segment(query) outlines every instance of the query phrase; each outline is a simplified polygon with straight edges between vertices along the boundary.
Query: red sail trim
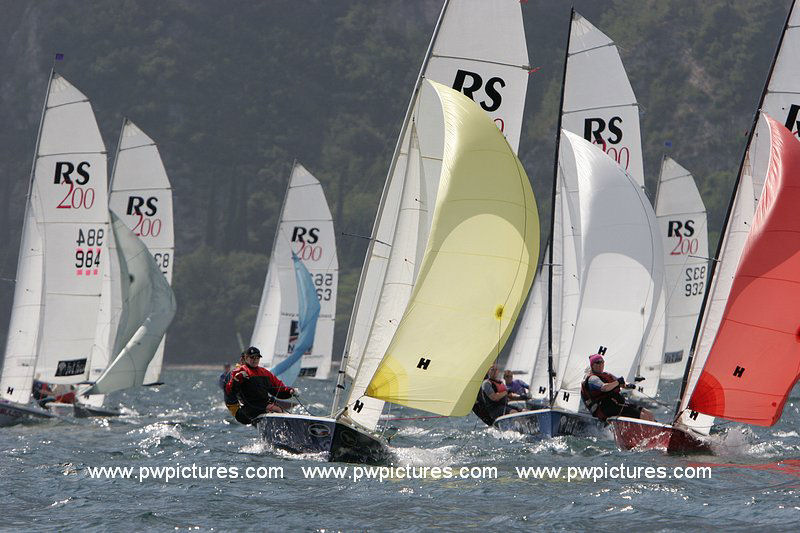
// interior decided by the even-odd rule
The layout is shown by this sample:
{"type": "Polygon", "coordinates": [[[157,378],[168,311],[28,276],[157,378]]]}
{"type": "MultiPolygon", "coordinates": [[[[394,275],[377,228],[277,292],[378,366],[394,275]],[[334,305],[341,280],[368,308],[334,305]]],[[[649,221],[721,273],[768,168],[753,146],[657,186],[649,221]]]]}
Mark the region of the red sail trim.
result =
{"type": "Polygon", "coordinates": [[[800,143],[784,126],[765,115],[769,125],[771,146],[770,160],[763,192],[736,272],[717,335],[689,404],[690,410],[756,425],[773,425],[780,417],[788,395],[800,376],[800,343],[797,336],[800,323],[800,193],[800,143]]]}

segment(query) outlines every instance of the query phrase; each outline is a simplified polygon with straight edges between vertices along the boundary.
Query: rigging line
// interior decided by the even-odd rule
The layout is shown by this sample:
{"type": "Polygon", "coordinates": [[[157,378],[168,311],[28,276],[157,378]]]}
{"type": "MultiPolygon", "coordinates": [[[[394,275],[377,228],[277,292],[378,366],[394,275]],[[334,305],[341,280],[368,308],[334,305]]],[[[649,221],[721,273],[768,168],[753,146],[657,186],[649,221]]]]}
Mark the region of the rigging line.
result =
{"type": "Polygon", "coordinates": [[[376,238],[374,238],[357,234],[340,231],[340,235],[350,236],[359,238],[372,241],[373,240],[378,243],[380,243],[390,247],[392,246],[391,244],[387,243],[376,238]]]}
{"type": "Polygon", "coordinates": [[[294,396],[294,397],[297,401],[304,409],[309,415],[314,416],[323,416],[312,412],[305,404],[300,398],[299,394],[297,392],[294,396]]]}

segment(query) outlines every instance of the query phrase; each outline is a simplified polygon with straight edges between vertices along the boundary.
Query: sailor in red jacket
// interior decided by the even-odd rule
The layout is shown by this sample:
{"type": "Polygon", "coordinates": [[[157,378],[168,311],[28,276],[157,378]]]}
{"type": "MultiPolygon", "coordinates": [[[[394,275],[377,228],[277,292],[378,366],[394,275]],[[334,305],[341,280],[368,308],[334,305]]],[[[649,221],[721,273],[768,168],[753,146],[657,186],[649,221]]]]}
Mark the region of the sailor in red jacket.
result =
{"type": "Polygon", "coordinates": [[[583,382],[581,388],[581,397],[586,407],[593,416],[603,421],[612,416],[622,416],[652,421],[654,420],[652,413],[646,409],[626,403],[625,399],[620,392],[621,388],[634,388],[634,384],[626,385],[623,377],[618,378],[604,371],[604,357],[598,353],[589,357],[591,370],[583,382]]]}
{"type": "Polygon", "coordinates": [[[233,371],[225,387],[226,396],[233,396],[237,398],[240,406],[235,412],[231,409],[238,422],[251,425],[256,417],[267,412],[284,412],[281,408],[274,403],[274,398],[287,399],[295,394],[295,389],[287,386],[278,378],[267,369],[259,366],[261,355],[258,348],[251,346],[244,353],[244,364],[233,371]]]}

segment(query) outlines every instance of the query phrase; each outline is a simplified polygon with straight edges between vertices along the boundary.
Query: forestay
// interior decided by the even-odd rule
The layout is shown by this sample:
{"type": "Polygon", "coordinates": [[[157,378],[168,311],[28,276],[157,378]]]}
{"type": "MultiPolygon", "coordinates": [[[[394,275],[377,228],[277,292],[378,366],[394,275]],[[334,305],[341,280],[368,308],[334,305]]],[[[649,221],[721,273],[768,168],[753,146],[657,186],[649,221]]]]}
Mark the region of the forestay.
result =
{"type": "MultiPolygon", "coordinates": [[[[168,283],[171,283],[174,264],[174,246],[173,205],[171,185],[155,142],[131,121],[125,118],[122,128],[111,179],[109,203],[110,208],[145,245],[152,255],[156,264],[163,273],[168,283]]],[[[163,360],[164,344],[163,338],[145,374],[144,384],[158,383],[163,360]]]]}
{"type": "Polygon", "coordinates": [[[85,394],[102,394],[142,385],[146,371],[176,311],[175,299],[169,284],[147,248],[137,236],[133,234],[115,214],[111,212],[112,227],[118,250],[123,313],[120,318],[113,350],[115,357],[113,361],[85,394]]]}
{"type": "Polygon", "coordinates": [[[480,107],[464,95],[435,82],[430,82],[440,97],[446,125],[443,166],[428,242],[407,308],[387,350],[367,389],[368,396],[444,415],[464,416],[470,411],[486,371],[506,341],[532,283],[539,250],[539,229],[537,209],[528,177],[509,144],[480,107]]]}
{"type": "Polygon", "coordinates": [[[667,306],[667,338],[661,374],[662,379],[674,379],[683,377],[691,343],[708,278],[708,235],[706,210],[692,175],[671,158],[665,157],[662,163],[656,202],[656,214],[664,247],[667,306]]]}
{"type": "Polygon", "coordinates": [[[433,207],[439,187],[444,126],[439,102],[434,90],[421,90],[421,79],[433,80],[462,92],[479,104],[503,133],[514,151],[518,148],[528,77],[528,58],[520,4],[515,0],[448,0],[444,5],[416,83],[389,170],[362,271],[346,342],[344,356],[346,375],[353,380],[347,404],[349,417],[364,427],[375,428],[383,406],[382,402],[364,396],[364,391],[382,358],[406,307],[428,238],[433,207]]]}
{"type": "Polygon", "coordinates": [[[250,345],[260,348],[264,356],[261,364],[268,367],[277,365],[292,353],[299,334],[298,292],[292,254],[296,254],[310,273],[321,308],[313,343],[304,354],[300,366],[313,377],[326,378],[329,374],[331,361],[338,276],[338,261],[332,217],[321,185],[317,179],[299,163],[294,163],[280,215],[261,301],[250,345]]]}
{"type": "Polygon", "coordinates": [[[579,406],[579,389],[588,365],[588,355],[605,350],[607,371],[631,381],[639,353],[656,309],[663,282],[663,266],[661,246],[654,213],[641,187],[617,164],[585,140],[567,131],[563,131],[561,157],[573,159],[577,177],[582,240],[579,265],[581,285],[579,308],[575,331],[556,401],[557,406],[575,412],[579,406]]]}

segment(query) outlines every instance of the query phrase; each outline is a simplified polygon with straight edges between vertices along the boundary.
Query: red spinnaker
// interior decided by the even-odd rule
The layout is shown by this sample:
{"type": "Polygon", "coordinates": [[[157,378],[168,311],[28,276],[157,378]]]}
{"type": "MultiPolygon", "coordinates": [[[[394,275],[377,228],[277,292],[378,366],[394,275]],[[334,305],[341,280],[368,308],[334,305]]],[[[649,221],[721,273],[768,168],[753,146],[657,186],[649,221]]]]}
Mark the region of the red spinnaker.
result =
{"type": "Polygon", "coordinates": [[[786,399],[800,375],[800,143],[784,126],[765,115],[769,125],[771,148],[770,160],[763,192],[738,266],[717,336],[689,403],[689,409],[749,424],[766,426],[773,425],[780,418],[786,399]]]}

